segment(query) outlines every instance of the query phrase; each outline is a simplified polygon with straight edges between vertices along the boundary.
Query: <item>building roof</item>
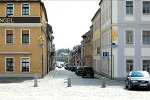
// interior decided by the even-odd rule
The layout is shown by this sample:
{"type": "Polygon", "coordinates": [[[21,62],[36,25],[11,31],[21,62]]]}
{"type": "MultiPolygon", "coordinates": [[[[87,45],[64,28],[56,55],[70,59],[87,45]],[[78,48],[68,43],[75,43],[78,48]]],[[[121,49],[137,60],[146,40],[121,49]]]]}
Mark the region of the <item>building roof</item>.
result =
{"type": "Polygon", "coordinates": [[[94,19],[100,11],[100,8],[99,8],[93,17],[91,21],[95,20],[94,19]]]}
{"type": "Polygon", "coordinates": [[[100,0],[99,5],[100,5],[103,0],[100,0]]]}
{"type": "Polygon", "coordinates": [[[90,35],[91,34],[91,30],[90,30],[87,32],[83,35],[82,34],[82,38],[84,38],[90,35]]]}

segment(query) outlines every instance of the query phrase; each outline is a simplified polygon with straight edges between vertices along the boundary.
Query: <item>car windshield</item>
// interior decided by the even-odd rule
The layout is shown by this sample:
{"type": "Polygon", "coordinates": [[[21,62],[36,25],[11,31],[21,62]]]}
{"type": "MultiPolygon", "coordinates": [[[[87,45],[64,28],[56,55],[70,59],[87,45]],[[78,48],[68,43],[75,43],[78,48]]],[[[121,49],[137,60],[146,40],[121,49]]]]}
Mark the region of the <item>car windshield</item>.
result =
{"type": "Polygon", "coordinates": [[[148,72],[132,72],[131,77],[150,77],[148,72]]]}
{"type": "Polygon", "coordinates": [[[90,67],[86,67],[83,69],[88,70],[89,70],[89,71],[93,69],[90,67]]]}

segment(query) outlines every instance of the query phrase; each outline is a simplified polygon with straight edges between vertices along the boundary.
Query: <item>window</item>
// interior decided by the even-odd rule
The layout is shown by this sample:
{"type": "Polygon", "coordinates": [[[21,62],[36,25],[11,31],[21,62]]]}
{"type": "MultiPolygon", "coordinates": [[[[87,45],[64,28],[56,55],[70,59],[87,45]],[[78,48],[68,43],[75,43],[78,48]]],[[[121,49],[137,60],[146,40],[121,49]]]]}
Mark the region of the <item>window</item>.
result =
{"type": "Polygon", "coordinates": [[[143,1],[143,14],[150,14],[150,1],[143,1]]]}
{"type": "Polygon", "coordinates": [[[14,71],[14,58],[6,58],[6,71],[14,71]]]}
{"type": "Polygon", "coordinates": [[[143,39],[143,44],[150,44],[150,31],[143,31],[143,37],[142,35],[143,39]]]}
{"type": "Polygon", "coordinates": [[[29,15],[29,4],[22,4],[22,15],[29,15]]]}
{"type": "Polygon", "coordinates": [[[13,30],[6,30],[6,43],[13,43],[13,30]]]}
{"type": "Polygon", "coordinates": [[[133,65],[134,67],[133,62],[133,60],[132,59],[128,59],[127,61],[126,59],[126,73],[128,73],[133,70],[133,65]]]}
{"type": "Polygon", "coordinates": [[[29,43],[29,30],[22,30],[22,43],[29,43]]]}
{"type": "Polygon", "coordinates": [[[142,64],[143,70],[144,71],[146,71],[150,73],[150,60],[143,60],[142,64]]]}
{"type": "Polygon", "coordinates": [[[126,1],[126,14],[128,15],[132,15],[133,13],[133,1],[126,1]]]}
{"type": "Polygon", "coordinates": [[[13,15],[13,4],[7,4],[6,7],[6,14],[9,15],[13,15]]]}
{"type": "Polygon", "coordinates": [[[133,44],[133,30],[126,30],[126,44],[133,44]]]}
{"type": "Polygon", "coordinates": [[[30,62],[29,63],[30,59],[28,58],[21,58],[21,62],[22,64],[21,63],[22,72],[25,72],[23,71],[28,72],[29,72],[30,62]]]}
{"type": "Polygon", "coordinates": [[[100,47],[97,47],[97,54],[100,54],[100,47]]]}

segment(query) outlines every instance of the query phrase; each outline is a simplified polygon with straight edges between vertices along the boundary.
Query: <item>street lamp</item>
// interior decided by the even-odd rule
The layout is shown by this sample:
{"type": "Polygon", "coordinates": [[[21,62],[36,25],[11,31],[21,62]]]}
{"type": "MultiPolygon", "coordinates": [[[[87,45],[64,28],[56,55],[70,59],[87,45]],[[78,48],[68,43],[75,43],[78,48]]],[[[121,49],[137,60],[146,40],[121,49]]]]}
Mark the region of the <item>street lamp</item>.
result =
{"type": "Polygon", "coordinates": [[[43,35],[38,35],[38,39],[39,45],[42,50],[42,76],[41,76],[43,79],[43,51],[44,39],[43,35]]]}

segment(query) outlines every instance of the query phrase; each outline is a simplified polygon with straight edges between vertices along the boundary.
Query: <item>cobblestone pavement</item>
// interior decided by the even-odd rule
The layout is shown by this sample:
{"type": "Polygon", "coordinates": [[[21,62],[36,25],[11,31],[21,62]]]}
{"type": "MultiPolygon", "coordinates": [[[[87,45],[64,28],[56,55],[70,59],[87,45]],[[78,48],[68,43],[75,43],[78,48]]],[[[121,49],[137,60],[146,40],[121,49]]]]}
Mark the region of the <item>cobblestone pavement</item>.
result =
{"type": "Polygon", "coordinates": [[[34,79],[25,79],[22,81],[17,81],[17,78],[15,78],[16,80],[15,82],[3,82],[1,78],[0,85],[0,100],[52,100],[50,99],[55,100],[87,100],[150,100],[150,91],[146,90],[131,90],[133,91],[124,88],[124,82],[115,81],[109,80],[106,81],[106,88],[102,88],[101,79],[87,77],[85,78],[80,77],[82,76],[78,76],[73,72],[69,71],[62,68],[60,69],[58,69],[51,71],[51,73],[47,75],[42,79],[38,79],[38,87],[34,87],[34,79]],[[71,81],[72,81],[71,87],[68,87],[68,77],[71,77],[71,81]],[[53,77],[54,75],[54,79],[53,77]]]}

